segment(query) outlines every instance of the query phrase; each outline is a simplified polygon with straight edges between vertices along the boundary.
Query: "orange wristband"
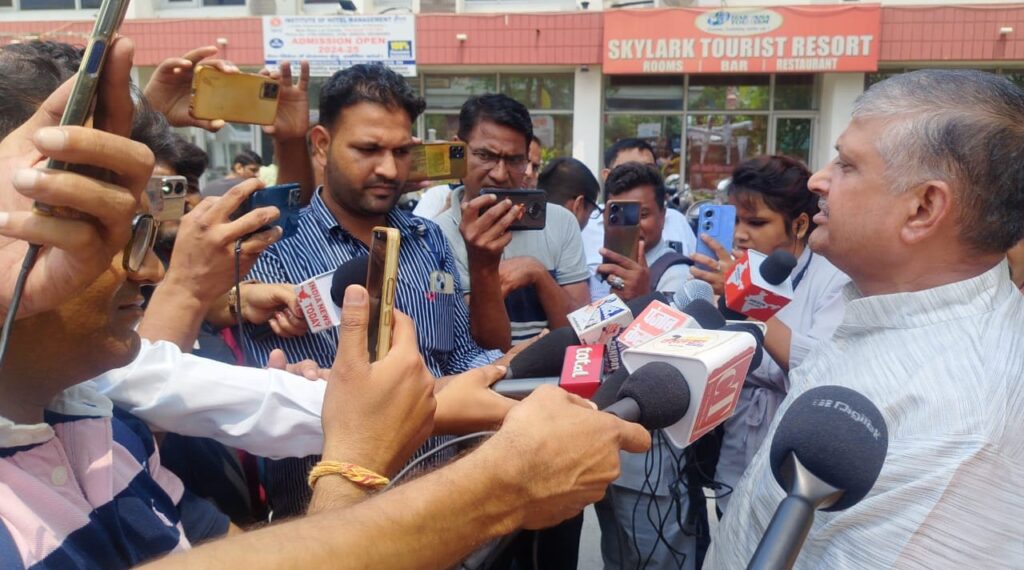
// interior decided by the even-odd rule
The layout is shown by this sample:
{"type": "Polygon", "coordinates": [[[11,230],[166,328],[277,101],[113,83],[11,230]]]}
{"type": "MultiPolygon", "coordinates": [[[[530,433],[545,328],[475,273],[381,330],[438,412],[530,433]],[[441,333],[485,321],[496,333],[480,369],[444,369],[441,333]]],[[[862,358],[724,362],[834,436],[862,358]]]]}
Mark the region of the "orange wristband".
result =
{"type": "Polygon", "coordinates": [[[381,476],[373,471],[351,463],[323,460],[311,469],[308,478],[309,488],[314,488],[317,481],[320,477],[327,475],[340,475],[358,486],[371,490],[379,489],[387,486],[390,481],[387,477],[381,476]]]}

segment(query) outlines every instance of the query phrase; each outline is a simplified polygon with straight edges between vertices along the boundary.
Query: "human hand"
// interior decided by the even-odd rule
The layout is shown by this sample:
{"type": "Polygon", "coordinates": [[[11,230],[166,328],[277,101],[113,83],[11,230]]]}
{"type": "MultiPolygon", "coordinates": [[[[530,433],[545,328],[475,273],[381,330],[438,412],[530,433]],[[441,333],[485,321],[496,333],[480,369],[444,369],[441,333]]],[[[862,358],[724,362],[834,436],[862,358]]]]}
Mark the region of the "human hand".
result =
{"type": "Polygon", "coordinates": [[[394,311],[394,326],[391,350],[384,358],[371,364],[367,350],[368,292],[362,287],[352,284],[345,292],[340,329],[338,351],[329,375],[322,415],[324,438],[323,459],[351,462],[386,476],[392,476],[433,431],[436,402],[433,394],[435,379],[427,369],[419,353],[414,325],[409,317],[398,311],[394,311]]]}
{"type": "Polygon", "coordinates": [[[528,256],[519,256],[501,260],[498,268],[501,285],[502,297],[506,296],[513,291],[532,285],[535,281],[538,272],[546,273],[544,266],[535,258],[528,256]]]}
{"type": "Polygon", "coordinates": [[[619,450],[637,453],[645,451],[651,446],[651,435],[641,426],[595,410],[591,402],[552,386],[542,386],[508,412],[500,430],[480,448],[488,447],[504,460],[502,466],[502,487],[514,496],[521,497],[520,527],[530,529],[546,528],[578,514],[583,508],[604,496],[607,486],[619,476],[619,450]]]}
{"type": "Polygon", "coordinates": [[[295,375],[300,376],[312,381],[326,379],[330,373],[329,369],[320,368],[315,361],[308,359],[293,363],[289,363],[285,352],[281,349],[273,349],[269,355],[266,368],[273,369],[283,370],[295,375]]]}
{"type": "MultiPolygon", "coordinates": [[[[233,187],[220,197],[209,197],[200,202],[192,211],[182,217],[178,233],[164,280],[160,287],[179,288],[207,306],[228,291],[234,283],[236,266],[235,253],[235,242],[277,219],[280,213],[276,207],[269,206],[256,209],[233,221],[229,218],[250,195],[262,188],[262,183],[254,177],[233,187]]],[[[241,244],[240,274],[245,275],[253,266],[260,253],[281,237],[282,231],[279,226],[252,235],[241,244]]]]}
{"type": "Polygon", "coordinates": [[[713,259],[708,256],[695,252],[691,257],[695,264],[690,268],[691,275],[710,284],[716,295],[723,295],[725,282],[731,274],[736,264],[736,257],[743,254],[737,251],[731,254],[714,238],[706,234],[701,234],[698,238],[703,240],[717,256],[718,260],[713,259]],[[712,269],[706,270],[699,268],[696,264],[701,264],[712,269]]]}
{"type": "Polygon", "coordinates": [[[240,287],[240,302],[243,319],[253,325],[267,323],[278,337],[287,338],[302,336],[308,332],[308,327],[299,307],[297,297],[293,286],[288,284],[242,283],[240,287]]]}
{"type": "Polygon", "coordinates": [[[435,420],[434,433],[461,435],[479,431],[496,429],[501,423],[509,409],[516,404],[514,400],[501,396],[489,388],[493,383],[504,377],[507,369],[503,366],[487,365],[459,374],[438,379],[435,394],[437,405],[435,420]]]}
{"type": "Polygon", "coordinates": [[[508,198],[497,204],[497,196],[490,194],[483,194],[466,203],[461,204],[462,216],[460,231],[466,244],[468,258],[484,265],[497,265],[506,246],[511,242],[512,234],[508,229],[521,213],[524,207],[520,205],[514,205],[508,198]],[[479,210],[486,208],[482,215],[479,210]]]}
{"type": "Polygon", "coordinates": [[[145,98],[155,110],[165,115],[172,126],[181,127],[194,126],[213,132],[219,131],[226,123],[222,120],[208,120],[193,118],[190,113],[192,81],[196,65],[201,61],[203,65],[214,67],[225,72],[240,72],[237,67],[225,60],[206,60],[219,52],[216,46],[204,46],[192,50],[181,57],[174,57],[166,59],[159,64],[144,90],[145,98]]]}
{"type": "Polygon", "coordinates": [[[92,128],[58,125],[76,78],[70,78],[44,101],[32,117],[0,141],[0,237],[0,306],[5,314],[11,302],[11,294],[29,243],[42,244],[38,258],[26,281],[19,316],[24,316],[52,309],[78,293],[109,268],[112,259],[130,240],[132,221],[139,208],[140,198],[152,172],[154,160],[152,152],[143,145],[128,139],[134,110],[129,90],[133,51],[132,41],[119,37],[111,45],[98,89],[92,128]],[[52,205],[72,208],[86,215],[83,219],[68,219],[44,215],[32,209],[33,199],[52,205]],[[103,179],[75,172],[47,170],[43,162],[48,158],[104,171],[103,179]]]}
{"type": "Polygon", "coordinates": [[[537,335],[514,345],[503,355],[492,363],[493,364],[499,366],[507,367],[515,356],[522,352],[541,338],[545,336],[550,332],[549,329],[545,328],[537,335]]]}
{"type": "Polygon", "coordinates": [[[293,83],[292,69],[289,61],[282,61],[278,71],[271,72],[265,68],[259,73],[278,81],[279,86],[278,105],[277,111],[273,125],[263,127],[263,131],[270,136],[278,140],[304,139],[309,129],[309,101],[307,95],[310,71],[308,61],[300,60],[300,74],[297,83],[293,83]]]}
{"type": "Polygon", "coordinates": [[[640,296],[648,294],[655,285],[650,282],[650,274],[645,255],[645,242],[641,239],[639,243],[637,259],[631,259],[616,252],[602,247],[599,252],[607,261],[598,266],[597,270],[599,274],[605,275],[612,287],[613,292],[622,299],[627,301],[640,296]],[[621,287],[615,286],[610,276],[615,276],[621,282],[621,287]]]}

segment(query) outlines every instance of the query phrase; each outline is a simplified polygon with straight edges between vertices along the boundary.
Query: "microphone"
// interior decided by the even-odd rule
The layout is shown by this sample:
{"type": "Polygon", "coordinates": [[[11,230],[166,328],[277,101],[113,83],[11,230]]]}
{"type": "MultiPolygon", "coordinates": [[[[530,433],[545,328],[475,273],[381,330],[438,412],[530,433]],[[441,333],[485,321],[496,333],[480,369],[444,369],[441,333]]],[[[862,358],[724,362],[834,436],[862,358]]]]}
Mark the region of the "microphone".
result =
{"type": "Polygon", "coordinates": [[[779,422],[770,448],[770,462],[773,475],[787,495],[778,507],[747,568],[753,570],[792,568],[812,524],[815,510],[838,511],[851,507],[863,499],[875,484],[887,454],[888,440],[887,426],[881,413],[871,401],[856,391],[840,386],[828,385],[813,388],[797,397],[779,422]]]}
{"type": "Polygon", "coordinates": [[[681,308],[686,306],[695,300],[702,299],[706,301],[710,304],[714,304],[714,291],[711,285],[699,279],[690,279],[684,283],[682,287],[676,292],[673,298],[673,302],[676,308],[681,308]]]}
{"type": "Polygon", "coordinates": [[[670,365],[659,362],[652,362],[640,367],[626,378],[618,394],[618,400],[602,410],[624,420],[640,424],[649,430],[662,429],[677,423],[688,411],[690,403],[690,391],[686,379],[677,369],[670,365]]]}
{"type": "MultiPolygon", "coordinates": [[[[556,377],[542,377],[517,376],[500,380],[492,385],[492,390],[504,396],[519,400],[523,399],[540,386],[546,384],[554,385],[587,399],[591,398],[602,384],[603,359],[605,346],[597,343],[597,345],[582,345],[571,346],[564,350],[564,357],[561,375],[556,377]]],[[[538,369],[524,366],[517,371],[538,369]]]]}
{"type": "Polygon", "coordinates": [[[730,323],[719,329],[724,331],[745,332],[753,336],[756,344],[756,347],[750,365],[749,370],[753,371],[759,368],[763,360],[764,348],[764,334],[760,327],[752,323],[740,322],[738,323],[730,323]]]}
{"type": "Polygon", "coordinates": [[[353,257],[341,265],[334,271],[330,287],[330,296],[336,306],[341,307],[343,303],[345,290],[348,286],[353,284],[365,286],[367,280],[369,259],[368,255],[364,254],[353,257]]]}
{"type": "Polygon", "coordinates": [[[310,331],[315,333],[339,326],[341,321],[341,307],[344,297],[344,289],[351,284],[365,285],[368,265],[368,255],[361,255],[346,261],[333,272],[324,273],[311,278],[295,286],[297,301],[310,331]]]}
{"type": "Polygon", "coordinates": [[[696,299],[685,306],[682,311],[695,319],[700,328],[708,330],[716,330],[720,329],[726,325],[726,320],[714,305],[707,301],[702,299],[696,299]]]}
{"type": "Polygon", "coordinates": [[[732,311],[765,322],[790,302],[793,296],[793,288],[788,278],[797,263],[796,259],[789,251],[777,250],[768,256],[754,250],[747,250],[738,260],[733,272],[725,283],[725,294],[722,299],[723,305],[732,311]]]}

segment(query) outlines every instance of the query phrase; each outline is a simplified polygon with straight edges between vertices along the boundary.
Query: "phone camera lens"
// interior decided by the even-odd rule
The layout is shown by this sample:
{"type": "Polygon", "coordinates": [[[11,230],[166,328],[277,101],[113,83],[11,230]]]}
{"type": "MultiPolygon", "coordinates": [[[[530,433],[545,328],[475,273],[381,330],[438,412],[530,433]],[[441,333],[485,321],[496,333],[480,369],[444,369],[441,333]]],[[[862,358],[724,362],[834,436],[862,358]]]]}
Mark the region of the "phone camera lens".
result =
{"type": "Polygon", "coordinates": [[[619,221],[619,217],[615,214],[611,214],[609,217],[609,223],[614,224],[618,222],[619,221]]]}
{"type": "Polygon", "coordinates": [[[706,210],[704,214],[705,218],[709,218],[713,217],[714,213],[712,210],[706,210]]]}
{"type": "Polygon", "coordinates": [[[713,226],[711,222],[710,221],[706,221],[704,225],[704,229],[705,231],[709,231],[711,230],[713,226]]]}
{"type": "Polygon", "coordinates": [[[527,213],[531,219],[538,219],[541,215],[543,211],[543,206],[537,202],[532,202],[528,208],[527,213]]]}
{"type": "Polygon", "coordinates": [[[182,195],[184,192],[184,185],[180,182],[176,184],[175,183],[175,187],[174,191],[175,195],[182,195]]]}
{"type": "Polygon", "coordinates": [[[610,211],[615,213],[619,212],[620,208],[621,207],[617,204],[612,204],[610,208],[610,211]]]}

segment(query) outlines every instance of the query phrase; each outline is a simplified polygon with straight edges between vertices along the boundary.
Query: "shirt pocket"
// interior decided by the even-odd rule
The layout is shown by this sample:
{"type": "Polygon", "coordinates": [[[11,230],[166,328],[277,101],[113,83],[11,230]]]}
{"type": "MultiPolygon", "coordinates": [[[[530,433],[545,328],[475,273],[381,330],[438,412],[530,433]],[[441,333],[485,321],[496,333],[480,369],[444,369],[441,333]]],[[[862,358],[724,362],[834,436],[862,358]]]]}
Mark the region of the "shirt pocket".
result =
{"type": "MultiPolygon", "coordinates": [[[[458,303],[464,302],[459,297],[460,293],[443,293],[426,291],[419,293],[424,296],[425,310],[416,323],[419,344],[424,353],[430,353],[435,359],[444,361],[449,353],[454,352],[456,345],[456,328],[458,303]]],[[[468,310],[464,313],[468,317],[468,310]]],[[[468,327],[468,322],[464,325],[468,327]]]]}

